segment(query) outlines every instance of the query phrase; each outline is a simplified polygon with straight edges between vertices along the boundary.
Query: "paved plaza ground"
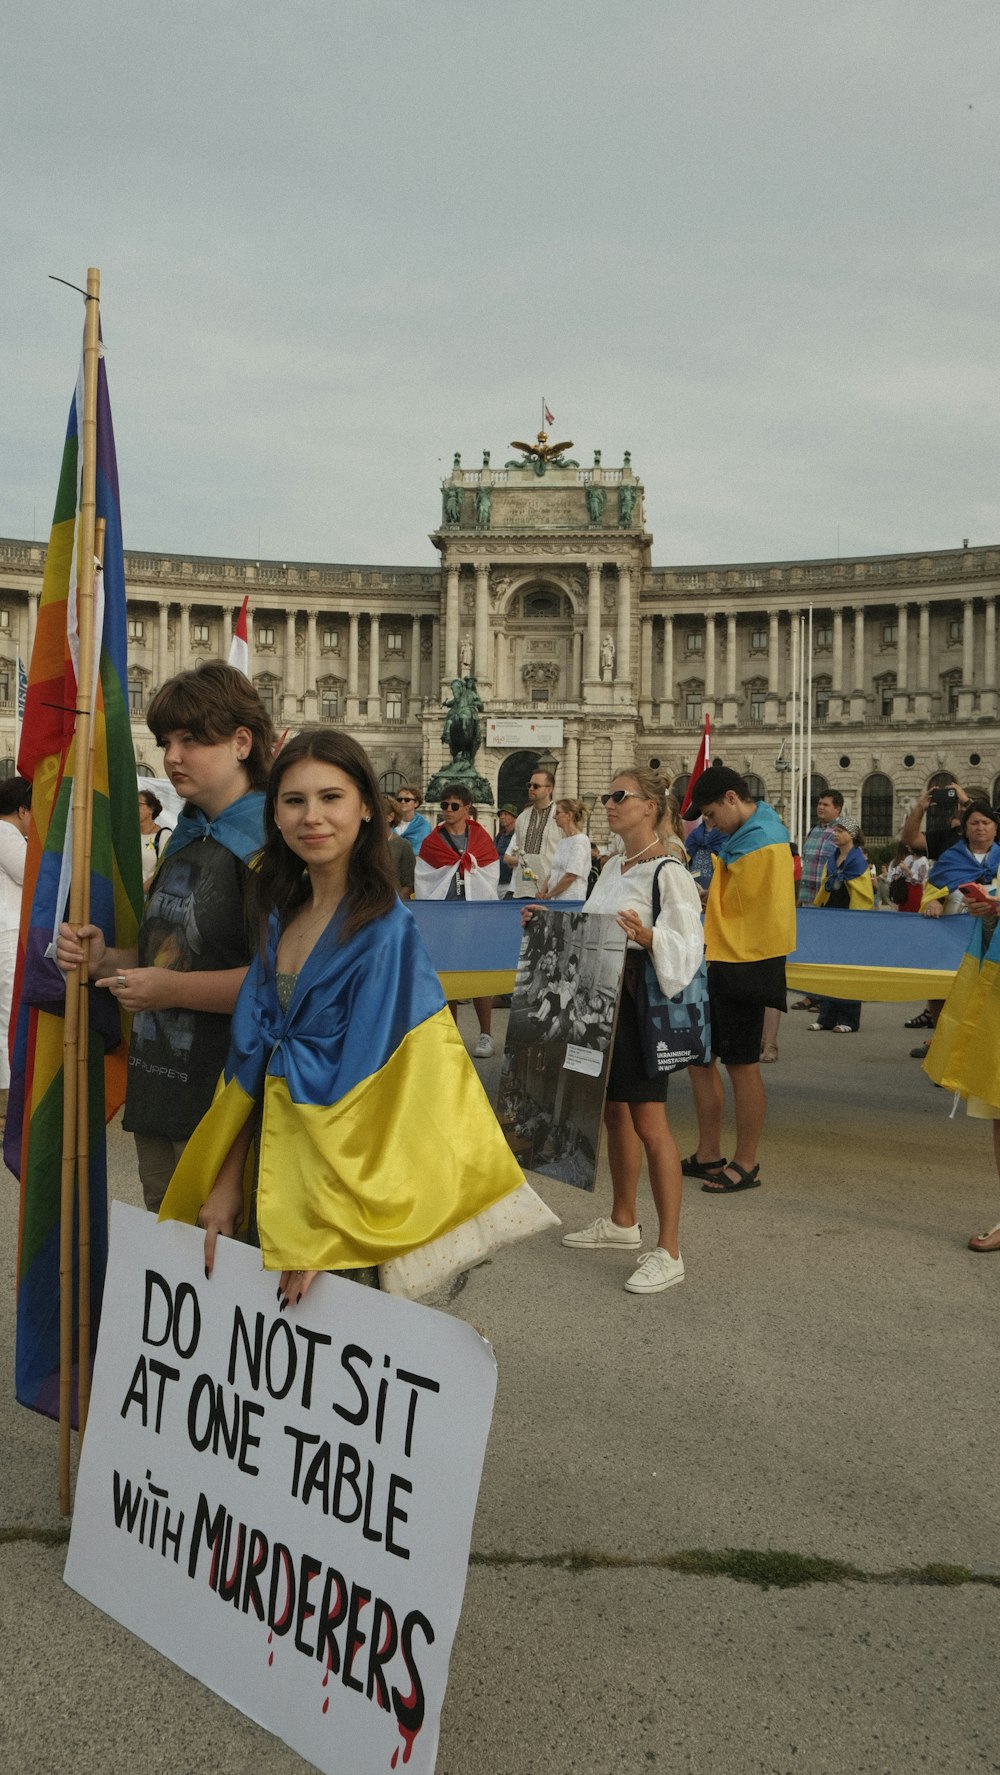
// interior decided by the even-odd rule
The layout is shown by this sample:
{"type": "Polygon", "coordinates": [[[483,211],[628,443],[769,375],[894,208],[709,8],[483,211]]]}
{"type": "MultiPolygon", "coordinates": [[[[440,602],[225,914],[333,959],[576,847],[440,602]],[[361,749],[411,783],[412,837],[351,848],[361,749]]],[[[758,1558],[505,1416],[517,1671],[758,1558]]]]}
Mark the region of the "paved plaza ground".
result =
{"type": "MultiPolygon", "coordinates": [[[[496,1349],[500,1383],[441,1738],[439,1775],[617,1775],[649,1768],[710,1775],[951,1775],[1000,1769],[1000,1723],[994,1720],[1000,1653],[1000,1439],[995,1395],[1000,1259],[967,1252],[967,1235],[1000,1219],[988,1128],[956,1116],[907,1052],[918,1038],[901,1028],[910,1006],[866,1007],[860,1035],[810,1034],[801,1012],[783,1020],[780,1063],[765,1070],[771,1100],[759,1192],[716,1199],[689,1183],[681,1241],[688,1273],[684,1285],[646,1300],[623,1292],[629,1255],[563,1251],[556,1231],[499,1255],[441,1304],[483,1328],[496,1349]],[[773,1582],[812,1574],[815,1581],[791,1588],[773,1582]]],[[[1,1394],[0,1615],[3,1642],[0,1768],[24,1775],[291,1775],[308,1765],[62,1585],[65,1527],[57,1509],[55,1429],[14,1405],[8,1378],[1,1394]]],[[[12,1371],[15,1186],[9,1178],[0,1203],[5,1253],[1,1342],[4,1376],[12,1371]]],[[[594,1217],[594,1198],[549,1182],[542,1190],[569,1229],[594,1217]]],[[[112,1191],[137,1202],[128,1137],[112,1133],[112,1191]]],[[[671,1116],[682,1152],[695,1142],[689,1087],[683,1079],[671,1088],[671,1116]]],[[[596,1212],[609,1204],[606,1169],[598,1186],[596,1212]]],[[[495,1091],[499,1059],[482,1068],[495,1091]]]]}

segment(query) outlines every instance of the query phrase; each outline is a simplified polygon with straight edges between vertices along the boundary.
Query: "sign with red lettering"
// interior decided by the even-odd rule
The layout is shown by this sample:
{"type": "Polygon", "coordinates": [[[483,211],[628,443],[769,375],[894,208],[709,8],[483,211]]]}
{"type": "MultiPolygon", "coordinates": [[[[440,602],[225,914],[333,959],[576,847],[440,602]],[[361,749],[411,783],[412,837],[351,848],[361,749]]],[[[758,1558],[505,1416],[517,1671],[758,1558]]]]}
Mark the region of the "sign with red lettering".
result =
{"type": "Polygon", "coordinates": [[[464,1589],[470,1540],[497,1379],[492,1350],[469,1324],[333,1276],[320,1276],[299,1306],[279,1312],[275,1275],[262,1271],[258,1251],[220,1239],[212,1280],[204,1277],[203,1235],[115,1202],[103,1317],[65,1576],[69,1585],[325,1771],[366,1775],[430,1775],[435,1766],[440,1714],[464,1589]]]}

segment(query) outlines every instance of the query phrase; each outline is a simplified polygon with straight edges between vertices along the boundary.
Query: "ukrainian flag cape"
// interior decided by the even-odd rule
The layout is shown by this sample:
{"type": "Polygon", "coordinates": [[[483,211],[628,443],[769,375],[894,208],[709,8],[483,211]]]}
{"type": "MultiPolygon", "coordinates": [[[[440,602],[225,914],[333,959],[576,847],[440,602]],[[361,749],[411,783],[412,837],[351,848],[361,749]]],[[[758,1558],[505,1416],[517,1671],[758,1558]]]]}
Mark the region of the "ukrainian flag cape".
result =
{"type": "Polygon", "coordinates": [[[190,1139],[164,1199],[159,1218],[195,1222],[234,1139],[258,1103],[262,1105],[257,1203],[260,1244],[265,1269],[337,1270],[387,1263],[455,1229],[524,1184],[449,1012],[432,964],[410,913],[398,901],[389,913],[342,942],[340,913],[334,916],[299,974],[287,1012],[281,1010],[275,987],[276,920],[270,922],[267,956],[252,964],[234,1012],[231,1046],[220,1093],[190,1139]]]}
{"type": "Polygon", "coordinates": [[[943,1008],[923,1068],[934,1082],[965,1097],[976,1097],[993,1106],[1000,1106],[1000,923],[994,923],[991,934],[986,921],[976,917],[970,942],[943,1008]]]}
{"type": "Polygon", "coordinates": [[[852,846],[843,862],[832,868],[824,862],[819,888],[813,904],[818,907],[826,907],[831,893],[837,887],[846,886],[848,893],[848,910],[874,910],[874,890],[869,866],[859,846],[852,846]]]}
{"type": "Polygon", "coordinates": [[[705,915],[706,958],[711,962],[751,962],[789,955],[796,947],[795,888],[789,833],[771,807],[762,801],[748,821],[724,839],[716,858],[705,915]]]}

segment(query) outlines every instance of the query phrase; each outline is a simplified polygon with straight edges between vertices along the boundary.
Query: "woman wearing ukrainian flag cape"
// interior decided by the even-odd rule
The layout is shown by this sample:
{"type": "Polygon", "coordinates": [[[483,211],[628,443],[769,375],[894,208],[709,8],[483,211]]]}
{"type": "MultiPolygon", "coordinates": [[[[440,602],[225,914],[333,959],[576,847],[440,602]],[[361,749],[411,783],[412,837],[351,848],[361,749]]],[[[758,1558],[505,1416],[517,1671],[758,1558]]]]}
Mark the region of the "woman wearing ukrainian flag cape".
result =
{"type": "Polygon", "coordinates": [[[259,1140],[255,1217],[264,1268],[280,1272],[279,1292],[288,1303],[300,1299],[318,1271],[337,1271],[370,1281],[377,1265],[383,1288],[418,1295],[502,1243],[555,1220],[526,1184],[508,1148],[458,1033],[412,916],[396,897],[378,788],[368,756],[351,737],[325,728],[300,733],[283,748],[273,766],[264,808],[265,843],[252,885],[261,916],[262,942],[234,1012],[230,1052],[217,1098],[189,1142],[165,1197],[160,1217],[197,1223],[206,1231],[205,1262],[211,1272],[218,1235],[233,1235],[250,1214],[245,1178],[255,1133],[259,1140]]]}

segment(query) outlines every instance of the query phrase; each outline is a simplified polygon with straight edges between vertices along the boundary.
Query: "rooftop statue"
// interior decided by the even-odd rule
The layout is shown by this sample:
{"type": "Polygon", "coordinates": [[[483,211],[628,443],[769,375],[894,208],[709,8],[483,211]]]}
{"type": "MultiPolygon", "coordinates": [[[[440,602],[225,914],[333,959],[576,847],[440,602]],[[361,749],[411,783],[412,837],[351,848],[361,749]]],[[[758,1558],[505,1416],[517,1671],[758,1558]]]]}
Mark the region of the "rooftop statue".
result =
{"type": "Polygon", "coordinates": [[[543,430],[537,434],[536,443],[532,444],[517,440],[511,440],[511,447],[522,451],[527,461],[509,462],[506,467],[524,467],[532,464],[536,475],[543,475],[548,465],[560,467],[578,466],[573,460],[564,458],[562,453],[572,446],[572,439],[549,445],[548,434],[543,430]]]}

